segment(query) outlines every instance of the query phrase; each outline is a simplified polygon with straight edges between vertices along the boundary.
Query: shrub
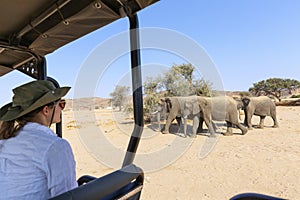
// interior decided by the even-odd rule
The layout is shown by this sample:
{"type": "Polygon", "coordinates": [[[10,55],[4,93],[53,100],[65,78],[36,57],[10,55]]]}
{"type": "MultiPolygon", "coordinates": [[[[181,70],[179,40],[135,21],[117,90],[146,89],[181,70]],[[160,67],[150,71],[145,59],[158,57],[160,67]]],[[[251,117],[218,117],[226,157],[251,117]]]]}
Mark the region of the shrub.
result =
{"type": "Polygon", "coordinates": [[[300,94],[296,94],[298,95],[292,95],[291,98],[300,98],[300,94]]]}

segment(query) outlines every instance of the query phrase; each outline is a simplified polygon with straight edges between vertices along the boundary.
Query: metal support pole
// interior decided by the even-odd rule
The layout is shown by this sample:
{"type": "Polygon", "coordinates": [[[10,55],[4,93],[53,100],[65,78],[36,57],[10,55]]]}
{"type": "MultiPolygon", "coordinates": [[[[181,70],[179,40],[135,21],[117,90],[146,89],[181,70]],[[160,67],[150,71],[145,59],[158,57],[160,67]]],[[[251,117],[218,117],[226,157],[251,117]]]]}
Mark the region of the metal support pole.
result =
{"type": "Polygon", "coordinates": [[[47,78],[47,65],[45,57],[42,57],[36,56],[37,60],[37,79],[40,80],[46,80],[47,78]]]}
{"type": "Polygon", "coordinates": [[[128,145],[126,154],[123,163],[123,167],[132,163],[133,163],[137,149],[143,130],[144,125],[143,112],[143,103],[142,80],[141,65],[140,50],[140,46],[139,29],[138,18],[136,14],[129,16],[130,28],[130,34],[131,56],[131,66],[132,80],[133,100],[134,122],[135,122],[133,131],[128,145]]]}
{"type": "MultiPolygon", "coordinates": [[[[62,138],[62,116],[59,117],[61,117],[61,121],[60,122],[55,124],[56,132],[57,136],[61,138],[62,138]]],[[[59,84],[54,78],[50,77],[45,78],[50,81],[54,84],[54,86],[58,88],[59,87],[61,86],[59,84]]]]}

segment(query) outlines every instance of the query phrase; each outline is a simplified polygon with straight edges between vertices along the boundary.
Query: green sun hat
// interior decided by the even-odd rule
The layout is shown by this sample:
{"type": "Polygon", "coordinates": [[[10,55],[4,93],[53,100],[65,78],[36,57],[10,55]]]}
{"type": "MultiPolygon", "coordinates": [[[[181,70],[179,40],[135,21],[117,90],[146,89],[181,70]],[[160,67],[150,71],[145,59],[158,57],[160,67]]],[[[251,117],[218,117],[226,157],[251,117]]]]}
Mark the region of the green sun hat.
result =
{"type": "Polygon", "coordinates": [[[25,84],[13,89],[14,96],[12,102],[5,105],[0,109],[0,121],[10,121],[18,118],[33,111],[38,108],[48,104],[57,100],[66,95],[70,88],[71,87],[62,87],[56,88],[52,82],[45,80],[36,80],[38,81],[33,81],[25,84]]]}

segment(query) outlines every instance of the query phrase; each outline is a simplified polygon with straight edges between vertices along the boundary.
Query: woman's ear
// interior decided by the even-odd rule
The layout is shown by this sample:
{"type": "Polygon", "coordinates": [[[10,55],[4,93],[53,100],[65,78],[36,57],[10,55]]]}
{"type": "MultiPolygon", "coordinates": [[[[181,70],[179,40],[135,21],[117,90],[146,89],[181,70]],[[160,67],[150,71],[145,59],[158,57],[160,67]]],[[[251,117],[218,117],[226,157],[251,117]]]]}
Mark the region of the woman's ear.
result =
{"type": "Polygon", "coordinates": [[[49,126],[49,121],[51,117],[52,113],[50,109],[51,109],[51,107],[45,106],[33,117],[33,122],[36,122],[42,124],[46,126],[49,126]]]}
{"type": "Polygon", "coordinates": [[[44,106],[42,110],[41,109],[42,114],[47,115],[50,113],[50,107],[48,106],[44,106]]]}

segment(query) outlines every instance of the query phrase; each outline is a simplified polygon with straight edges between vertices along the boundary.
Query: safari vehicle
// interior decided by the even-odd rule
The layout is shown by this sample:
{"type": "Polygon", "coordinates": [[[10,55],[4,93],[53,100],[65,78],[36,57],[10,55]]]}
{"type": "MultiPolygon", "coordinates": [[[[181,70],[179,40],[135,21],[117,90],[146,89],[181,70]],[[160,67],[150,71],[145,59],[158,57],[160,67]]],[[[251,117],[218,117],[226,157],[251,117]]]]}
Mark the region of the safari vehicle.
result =
{"type": "MultiPolygon", "coordinates": [[[[45,56],[67,44],[81,37],[124,17],[129,18],[130,28],[131,58],[133,102],[134,110],[134,121],[135,125],[132,134],[121,169],[99,178],[88,176],[83,176],[78,179],[79,187],[51,199],[55,200],[66,199],[82,199],[86,200],[99,199],[139,199],[142,191],[144,178],[142,169],[134,164],[135,155],[143,130],[143,95],[142,88],[137,86],[142,85],[141,74],[141,66],[139,46],[139,28],[137,12],[157,2],[158,0],[58,0],[40,0],[20,1],[12,0],[10,1],[1,1],[0,10],[0,76],[4,76],[14,70],[18,70],[26,75],[38,80],[44,80],[48,79],[58,86],[58,82],[53,78],[47,76],[47,68],[45,56]]],[[[256,194],[241,194],[231,199],[277,199],[262,195],[256,194]]],[[[61,124],[56,124],[56,132],[59,137],[63,137],[61,124]]]]}

